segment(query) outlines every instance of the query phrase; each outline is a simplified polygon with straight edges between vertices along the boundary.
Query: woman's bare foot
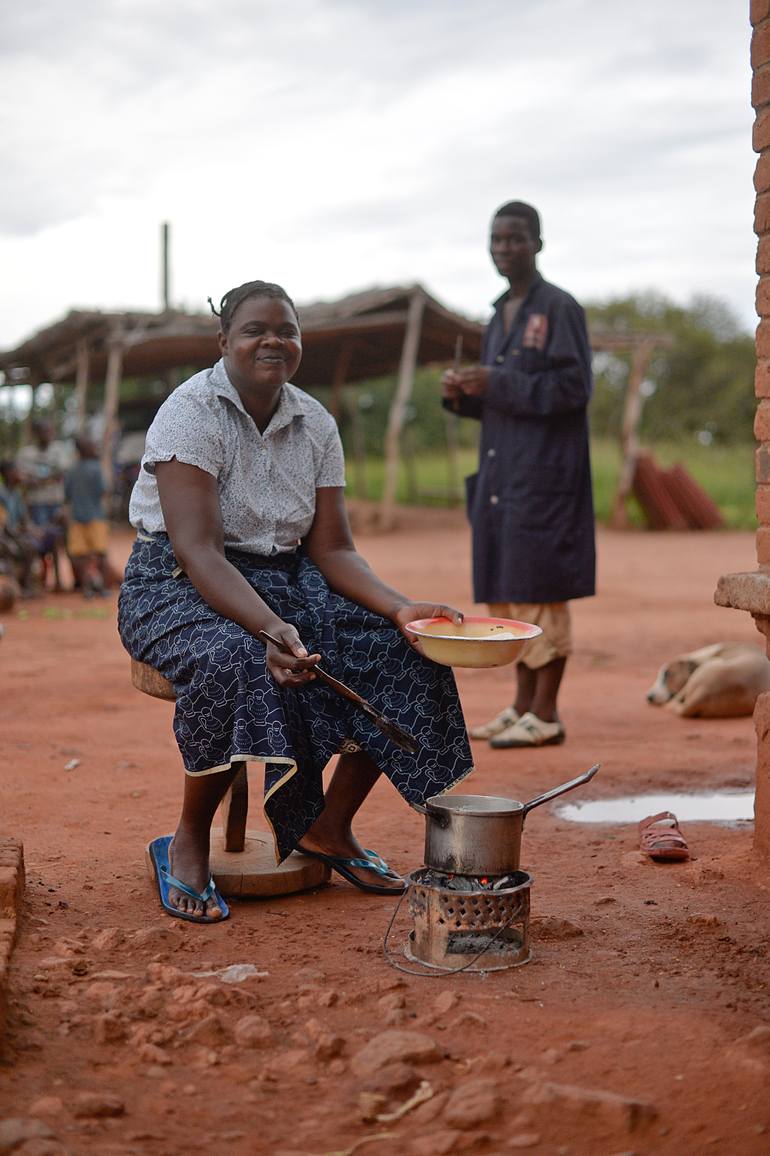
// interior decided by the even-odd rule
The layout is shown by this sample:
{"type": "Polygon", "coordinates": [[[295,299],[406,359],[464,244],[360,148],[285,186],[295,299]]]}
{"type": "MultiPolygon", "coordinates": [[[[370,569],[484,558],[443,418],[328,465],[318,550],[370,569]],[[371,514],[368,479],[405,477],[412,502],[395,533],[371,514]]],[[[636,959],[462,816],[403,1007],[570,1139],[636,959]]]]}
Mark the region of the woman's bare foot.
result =
{"type": "MultiPolygon", "coordinates": [[[[207,830],[203,839],[179,827],[176,832],[172,842],[169,846],[169,862],[171,874],[200,894],[207,886],[210,878],[209,855],[209,834],[207,830]]],[[[169,902],[183,914],[202,916],[215,920],[224,916],[214,896],[204,903],[196,900],[172,886],[169,891],[169,902]]]]}
{"type": "MultiPolygon", "coordinates": [[[[364,849],[350,830],[343,833],[330,830],[321,817],[305,834],[297,848],[298,851],[306,850],[338,858],[349,859],[356,858],[367,859],[364,849]]],[[[367,868],[350,866],[349,871],[364,884],[381,886],[390,890],[397,894],[404,890],[405,882],[403,878],[390,868],[386,876],[367,868]]]]}

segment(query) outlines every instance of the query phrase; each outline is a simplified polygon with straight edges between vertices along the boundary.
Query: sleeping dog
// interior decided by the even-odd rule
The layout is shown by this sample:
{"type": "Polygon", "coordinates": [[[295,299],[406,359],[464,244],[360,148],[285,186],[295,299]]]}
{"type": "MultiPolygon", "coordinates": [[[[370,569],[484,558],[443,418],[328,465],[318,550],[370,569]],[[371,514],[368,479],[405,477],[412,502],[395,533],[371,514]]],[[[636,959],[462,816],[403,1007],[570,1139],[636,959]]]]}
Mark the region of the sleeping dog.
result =
{"type": "Polygon", "coordinates": [[[758,695],[770,690],[770,661],[759,647],[744,643],[717,643],[678,657],[661,667],[655,682],[647,694],[647,701],[657,705],[665,705],[680,716],[710,718],[752,715],[758,695]]]}

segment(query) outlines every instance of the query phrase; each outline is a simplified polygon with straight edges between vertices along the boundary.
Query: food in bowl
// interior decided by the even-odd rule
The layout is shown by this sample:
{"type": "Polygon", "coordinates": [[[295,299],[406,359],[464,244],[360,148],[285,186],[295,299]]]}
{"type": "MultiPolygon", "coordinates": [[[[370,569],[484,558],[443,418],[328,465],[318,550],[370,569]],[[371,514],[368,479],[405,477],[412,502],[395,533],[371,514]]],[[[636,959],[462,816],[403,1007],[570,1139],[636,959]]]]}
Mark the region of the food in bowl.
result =
{"type": "Polygon", "coordinates": [[[446,618],[436,618],[417,620],[407,624],[406,629],[419,639],[421,652],[432,661],[448,666],[478,668],[506,665],[516,659],[528,642],[542,633],[540,626],[509,619],[468,616],[459,625],[446,618]]]}

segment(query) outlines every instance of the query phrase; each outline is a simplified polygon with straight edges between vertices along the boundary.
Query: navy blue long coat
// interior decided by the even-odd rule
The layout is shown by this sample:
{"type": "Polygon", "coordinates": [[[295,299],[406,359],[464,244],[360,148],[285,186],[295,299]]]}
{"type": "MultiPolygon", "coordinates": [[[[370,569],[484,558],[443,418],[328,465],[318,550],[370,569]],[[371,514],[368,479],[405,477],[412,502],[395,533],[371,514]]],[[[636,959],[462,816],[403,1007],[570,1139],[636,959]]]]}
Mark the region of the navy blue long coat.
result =
{"type": "Polygon", "coordinates": [[[591,354],[583,309],[570,295],[537,275],[508,334],[504,330],[502,311],[507,294],[498,300],[483,342],[482,363],[493,368],[489,388],[484,398],[464,397],[448,409],[482,421],[479,472],[466,480],[468,513],[472,528],[474,599],[479,602],[559,602],[592,595],[595,591],[595,534],[590,465],[587,410],[592,388],[591,354]]]}

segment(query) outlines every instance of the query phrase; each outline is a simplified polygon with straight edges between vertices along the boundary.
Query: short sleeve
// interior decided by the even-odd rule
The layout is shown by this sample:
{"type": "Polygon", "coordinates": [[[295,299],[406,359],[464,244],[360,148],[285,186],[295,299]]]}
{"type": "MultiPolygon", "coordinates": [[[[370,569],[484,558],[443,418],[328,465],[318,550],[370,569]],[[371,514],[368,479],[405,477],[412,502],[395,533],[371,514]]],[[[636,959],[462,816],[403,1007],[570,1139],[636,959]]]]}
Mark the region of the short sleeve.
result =
{"type": "Polygon", "coordinates": [[[316,478],[316,488],[335,487],[345,487],[345,471],[344,452],[336,424],[332,424],[330,430],[324,453],[320,461],[316,478]]]}
{"type": "Polygon", "coordinates": [[[181,388],[175,391],[160,407],[148,431],[141,467],[148,473],[154,476],[156,463],[174,459],[185,464],[193,465],[218,478],[224,466],[224,442],[221,425],[217,416],[206,402],[181,388]]]}

